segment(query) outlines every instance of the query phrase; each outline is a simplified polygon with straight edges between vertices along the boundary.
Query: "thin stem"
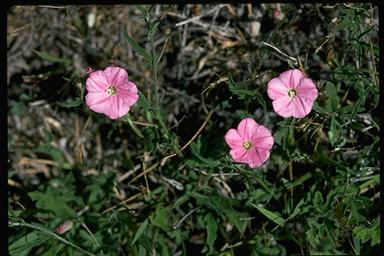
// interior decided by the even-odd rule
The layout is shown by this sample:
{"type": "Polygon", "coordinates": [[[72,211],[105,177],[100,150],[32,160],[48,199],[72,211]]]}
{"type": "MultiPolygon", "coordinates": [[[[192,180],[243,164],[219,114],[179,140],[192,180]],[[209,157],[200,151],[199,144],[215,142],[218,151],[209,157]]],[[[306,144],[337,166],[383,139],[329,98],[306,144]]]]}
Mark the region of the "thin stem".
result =
{"type": "MultiPolygon", "coordinates": [[[[89,234],[95,242],[95,243],[98,249],[100,246],[100,245],[96,238],[91,231],[84,222],[80,224],[84,227],[84,228],[89,234]]],[[[103,252],[102,255],[104,255],[103,252]]]]}
{"type": "Polygon", "coordinates": [[[157,72],[157,63],[155,49],[154,43],[154,39],[153,32],[150,36],[151,49],[152,57],[152,64],[153,80],[155,92],[155,101],[157,109],[158,111],[159,103],[158,99],[158,95],[157,72]]]}
{"type": "Polygon", "coordinates": [[[92,253],[83,249],[67,240],[58,235],[51,231],[45,228],[41,227],[37,225],[27,223],[19,222],[11,222],[9,221],[8,223],[9,227],[28,227],[39,231],[47,235],[49,235],[55,238],[63,243],[67,245],[69,245],[75,248],[83,253],[87,255],[93,256],[96,255],[92,253]]]}
{"type": "Polygon", "coordinates": [[[184,216],[183,215],[182,219],[172,226],[174,228],[172,229],[177,229],[181,224],[181,223],[185,221],[185,219],[186,219],[194,212],[198,209],[198,207],[193,209],[184,216]]]}

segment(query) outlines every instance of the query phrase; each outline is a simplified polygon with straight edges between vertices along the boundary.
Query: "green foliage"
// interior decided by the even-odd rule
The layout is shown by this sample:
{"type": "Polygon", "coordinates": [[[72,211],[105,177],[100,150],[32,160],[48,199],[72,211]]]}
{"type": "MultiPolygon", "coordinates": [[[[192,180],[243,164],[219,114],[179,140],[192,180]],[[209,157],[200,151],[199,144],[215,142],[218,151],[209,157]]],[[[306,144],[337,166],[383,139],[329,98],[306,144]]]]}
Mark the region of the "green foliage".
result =
{"type": "Polygon", "coordinates": [[[380,241],[380,223],[379,218],[380,217],[376,218],[372,224],[368,227],[365,225],[360,225],[356,227],[353,229],[353,233],[356,237],[356,238],[360,239],[362,243],[364,243],[370,240],[372,240],[371,241],[370,245],[373,246],[379,243],[380,241]]]}
{"type": "Polygon", "coordinates": [[[80,97],[77,97],[73,99],[67,99],[66,101],[62,102],[57,102],[58,105],[65,108],[71,108],[80,106],[81,103],[82,105],[82,101],[80,97]]]}
{"type": "Polygon", "coordinates": [[[150,65],[152,63],[152,59],[151,55],[147,53],[145,49],[140,46],[132,37],[125,32],[124,31],[123,35],[129,44],[142,56],[143,56],[144,60],[150,65]]]}
{"type": "Polygon", "coordinates": [[[252,205],[256,208],[265,216],[276,224],[280,226],[284,226],[284,224],[285,220],[279,216],[277,214],[270,211],[262,207],[256,205],[252,205]]]}
{"type": "MultiPolygon", "coordinates": [[[[143,28],[132,28],[130,34],[123,32],[122,37],[134,51],[134,63],[126,63],[130,77],[138,86],[139,99],[127,115],[118,120],[90,118],[84,103],[85,85],[75,72],[67,78],[60,72],[71,67],[72,60],[35,51],[37,58],[56,66],[45,74],[60,73],[72,91],[51,103],[34,93],[36,85],[17,84],[9,101],[8,144],[10,158],[8,168],[10,236],[8,246],[11,255],[248,255],[374,255],[380,241],[379,192],[379,126],[378,41],[376,20],[371,18],[375,9],[367,4],[338,4],[334,6],[283,4],[280,9],[285,16],[281,20],[272,15],[275,5],[259,9],[263,16],[262,32],[255,36],[255,15],[240,6],[230,6],[213,13],[213,19],[203,10],[185,5],[182,16],[176,6],[138,6],[130,14],[142,19],[143,28]],[[273,49],[261,46],[263,41],[275,46],[288,55],[302,60],[304,71],[315,81],[319,94],[309,115],[301,119],[280,117],[274,113],[267,91],[267,82],[281,71],[300,67],[273,49]],[[269,159],[263,166],[255,169],[232,161],[223,135],[245,117],[251,117],[271,130],[275,141],[269,159]],[[63,129],[47,122],[46,115],[52,115],[58,120],[76,120],[63,129]],[[70,219],[74,226],[64,234],[54,233],[57,227],[70,219]],[[51,108],[40,108],[35,116],[29,117],[33,106],[47,103],[51,108]],[[175,27],[175,22],[188,19],[186,15],[201,17],[175,27]],[[250,18],[252,24],[245,24],[239,13],[250,18]],[[201,36],[206,28],[210,30],[207,39],[201,36]],[[31,127],[36,115],[39,127],[31,127]],[[228,21],[226,27],[217,25],[224,20],[228,21]],[[292,36],[301,40],[293,42],[292,36]],[[186,100],[184,94],[193,96],[186,100]]],[[[72,26],[84,37],[91,31],[84,21],[87,16],[76,13],[72,26]]],[[[100,20],[105,23],[111,16],[107,15],[100,20]]],[[[105,61],[122,62],[114,57],[105,61]]]]}
{"type": "Polygon", "coordinates": [[[69,65],[71,62],[71,60],[64,58],[57,57],[49,54],[45,52],[41,52],[34,50],[34,51],[38,56],[44,60],[51,62],[64,63],[62,64],[66,66],[69,65]]]}
{"type": "Polygon", "coordinates": [[[31,232],[20,238],[14,242],[9,246],[9,251],[10,255],[28,255],[31,250],[36,246],[40,245],[46,242],[46,237],[42,235],[41,234],[41,233],[35,230],[31,232]]]}

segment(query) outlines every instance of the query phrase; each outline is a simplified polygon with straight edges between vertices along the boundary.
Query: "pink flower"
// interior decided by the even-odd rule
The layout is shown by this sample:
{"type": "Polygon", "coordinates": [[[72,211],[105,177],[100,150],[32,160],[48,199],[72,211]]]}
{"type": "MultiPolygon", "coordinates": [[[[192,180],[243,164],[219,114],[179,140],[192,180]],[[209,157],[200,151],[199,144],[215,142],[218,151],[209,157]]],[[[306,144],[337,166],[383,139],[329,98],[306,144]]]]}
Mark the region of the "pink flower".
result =
{"type": "Polygon", "coordinates": [[[230,154],[233,160],[238,163],[243,163],[248,164],[252,168],[258,167],[262,165],[269,157],[271,149],[274,143],[274,140],[269,130],[265,127],[261,125],[257,124],[255,120],[251,118],[246,118],[241,121],[236,129],[231,129],[226,133],[225,138],[226,143],[231,147],[230,154]]]}
{"type": "Polygon", "coordinates": [[[130,107],[136,103],[138,99],[138,91],[136,85],[132,82],[128,80],[128,74],[123,68],[117,67],[107,67],[104,71],[100,70],[91,72],[86,82],[86,86],[88,93],[85,98],[87,106],[92,110],[98,113],[103,113],[112,119],[116,119],[121,117],[128,113],[130,109],[130,107]]]}
{"type": "Polygon", "coordinates": [[[63,234],[68,231],[72,228],[74,224],[73,221],[69,220],[67,220],[58,227],[56,229],[56,233],[61,234],[63,234]]]}
{"type": "Polygon", "coordinates": [[[273,78],[268,84],[267,95],[273,100],[272,104],[275,112],[284,118],[289,117],[302,118],[309,114],[312,108],[314,102],[318,95],[318,92],[314,83],[311,79],[305,78],[302,72],[297,69],[292,69],[280,74],[278,78],[273,78]]]}

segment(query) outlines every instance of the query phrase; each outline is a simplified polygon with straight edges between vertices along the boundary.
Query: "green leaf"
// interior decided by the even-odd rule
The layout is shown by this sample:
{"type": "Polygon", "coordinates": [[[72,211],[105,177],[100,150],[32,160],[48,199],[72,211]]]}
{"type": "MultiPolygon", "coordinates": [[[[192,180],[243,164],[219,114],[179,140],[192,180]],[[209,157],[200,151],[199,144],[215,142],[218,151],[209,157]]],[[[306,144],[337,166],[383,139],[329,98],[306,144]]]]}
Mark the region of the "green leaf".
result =
{"type": "Polygon", "coordinates": [[[169,220],[170,212],[168,208],[158,207],[156,210],[156,211],[150,218],[152,224],[162,229],[163,231],[168,232],[170,229],[169,220]]]}
{"type": "Polygon", "coordinates": [[[292,188],[300,185],[308,179],[312,177],[312,174],[309,172],[306,173],[293,181],[293,182],[288,185],[288,189],[291,189],[292,188]]]}
{"type": "Polygon", "coordinates": [[[46,237],[41,235],[42,234],[38,231],[35,230],[31,232],[24,236],[23,236],[14,242],[8,247],[10,255],[19,255],[17,256],[29,255],[29,251],[34,247],[40,244],[45,243],[47,238],[46,237]]]}
{"type": "Polygon", "coordinates": [[[120,119],[123,121],[129,122],[128,123],[137,136],[141,138],[144,138],[143,134],[141,132],[137,127],[132,121],[129,114],[126,114],[125,116],[120,119]]]}
{"type": "Polygon", "coordinates": [[[34,50],[33,50],[38,56],[44,60],[51,61],[49,62],[63,63],[67,64],[71,63],[71,60],[69,59],[58,57],[50,55],[45,52],[41,52],[34,50]]]}
{"type": "Polygon", "coordinates": [[[353,230],[353,234],[364,243],[368,241],[369,240],[371,240],[371,246],[373,246],[379,243],[380,241],[380,224],[379,217],[377,217],[369,228],[364,225],[360,225],[354,228],[353,230]]]}
{"type": "Polygon", "coordinates": [[[247,226],[247,221],[242,221],[241,218],[245,218],[249,216],[244,213],[243,213],[230,209],[224,211],[229,223],[233,224],[242,235],[244,233],[247,226]]]}
{"type": "Polygon", "coordinates": [[[173,208],[175,208],[183,204],[189,200],[190,198],[189,196],[185,194],[185,195],[182,196],[178,198],[174,204],[173,203],[173,208]]]}
{"type": "Polygon", "coordinates": [[[40,145],[35,149],[32,151],[39,153],[45,154],[51,157],[52,159],[60,168],[65,169],[71,169],[72,167],[72,165],[64,160],[64,156],[62,151],[48,144],[42,144],[44,145],[40,145]]]}
{"type": "Polygon", "coordinates": [[[109,200],[109,199],[112,195],[115,180],[116,176],[116,173],[110,171],[95,178],[93,183],[90,185],[86,187],[86,191],[90,192],[88,199],[88,204],[97,209],[101,208],[102,206],[105,202],[105,200],[109,200]]]}
{"type": "Polygon", "coordinates": [[[149,221],[147,218],[140,226],[137,231],[134,237],[134,238],[131,243],[131,246],[139,239],[146,230],[148,226],[149,222],[149,221]]]}
{"type": "Polygon", "coordinates": [[[353,237],[353,243],[356,254],[356,255],[360,255],[361,247],[360,239],[359,239],[355,237],[353,237]]]}
{"type": "Polygon", "coordinates": [[[339,127],[338,129],[339,124],[333,116],[331,119],[330,127],[328,131],[328,137],[330,142],[332,146],[335,146],[336,142],[339,140],[340,134],[339,127]]]}
{"type": "Polygon", "coordinates": [[[143,56],[146,61],[150,64],[152,63],[152,59],[151,55],[146,52],[144,48],[143,48],[130,36],[129,36],[127,32],[123,32],[123,35],[131,46],[141,55],[143,56]]]}
{"type": "Polygon", "coordinates": [[[317,112],[321,114],[329,114],[330,111],[327,110],[327,108],[321,107],[316,100],[313,105],[313,109],[317,112]]]}
{"type": "Polygon", "coordinates": [[[76,216],[76,212],[65,203],[69,200],[66,197],[57,195],[53,195],[49,192],[52,190],[47,190],[47,193],[42,193],[38,191],[30,192],[28,194],[33,201],[36,201],[36,207],[39,209],[46,210],[51,212],[55,214],[56,217],[61,217],[59,218],[66,219],[75,218],[76,216]]]}
{"type": "Polygon", "coordinates": [[[215,218],[211,215],[213,214],[207,214],[205,218],[207,227],[207,243],[209,247],[209,253],[213,253],[214,251],[214,243],[217,237],[217,224],[215,218]]]}
{"type": "Polygon", "coordinates": [[[140,108],[143,108],[144,111],[148,111],[151,107],[151,104],[150,103],[144,94],[139,90],[138,89],[139,97],[137,102],[137,106],[140,108]]]}
{"type": "Polygon", "coordinates": [[[359,184],[359,189],[361,190],[371,186],[372,184],[372,186],[376,186],[376,185],[380,184],[380,176],[378,175],[374,175],[372,178],[360,185],[359,184]]]}
{"type": "Polygon", "coordinates": [[[351,122],[355,116],[357,112],[361,112],[364,111],[364,108],[360,108],[363,104],[362,99],[360,98],[355,102],[354,107],[352,111],[350,116],[350,120],[349,121],[351,122]]]}
{"type": "Polygon", "coordinates": [[[324,203],[323,198],[321,192],[317,191],[316,190],[313,200],[313,204],[316,208],[320,208],[320,210],[323,206],[323,201],[324,203]]]}
{"type": "Polygon", "coordinates": [[[76,97],[75,99],[69,99],[65,101],[61,102],[57,102],[56,104],[62,107],[67,108],[78,107],[82,102],[80,97],[76,97]]]}
{"type": "Polygon", "coordinates": [[[327,82],[326,86],[326,90],[328,97],[327,106],[328,110],[334,112],[337,110],[338,104],[339,99],[337,95],[337,91],[335,86],[333,83],[329,82],[327,82]]]}
{"type": "Polygon", "coordinates": [[[265,216],[272,221],[278,225],[282,227],[284,226],[285,220],[279,216],[277,214],[270,211],[262,207],[256,205],[252,203],[251,202],[252,206],[253,206],[257,209],[265,216]]]}

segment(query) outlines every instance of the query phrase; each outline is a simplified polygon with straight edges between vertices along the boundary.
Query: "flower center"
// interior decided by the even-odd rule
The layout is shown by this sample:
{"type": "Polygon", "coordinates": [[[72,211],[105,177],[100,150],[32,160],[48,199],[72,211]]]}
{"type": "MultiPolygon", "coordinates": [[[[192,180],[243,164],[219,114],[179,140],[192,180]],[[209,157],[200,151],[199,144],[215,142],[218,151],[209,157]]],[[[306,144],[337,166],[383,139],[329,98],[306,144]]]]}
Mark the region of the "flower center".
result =
{"type": "Polygon", "coordinates": [[[252,143],[250,141],[246,141],[243,143],[243,147],[247,150],[251,148],[252,147],[252,143]]]}
{"type": "Polygon", "coordinates": [[[110,96],[117,94],[116,93],[116,87],[114,85],[110,85],[106,90],[107,94],[110,96]]]}
{"type": "Polygon", "coordinates": [[[290,98],[294,98],[292,97],[296,96],[296,91],[293,89],[289,89],[288,91],[288,95],[290,98]]]}

